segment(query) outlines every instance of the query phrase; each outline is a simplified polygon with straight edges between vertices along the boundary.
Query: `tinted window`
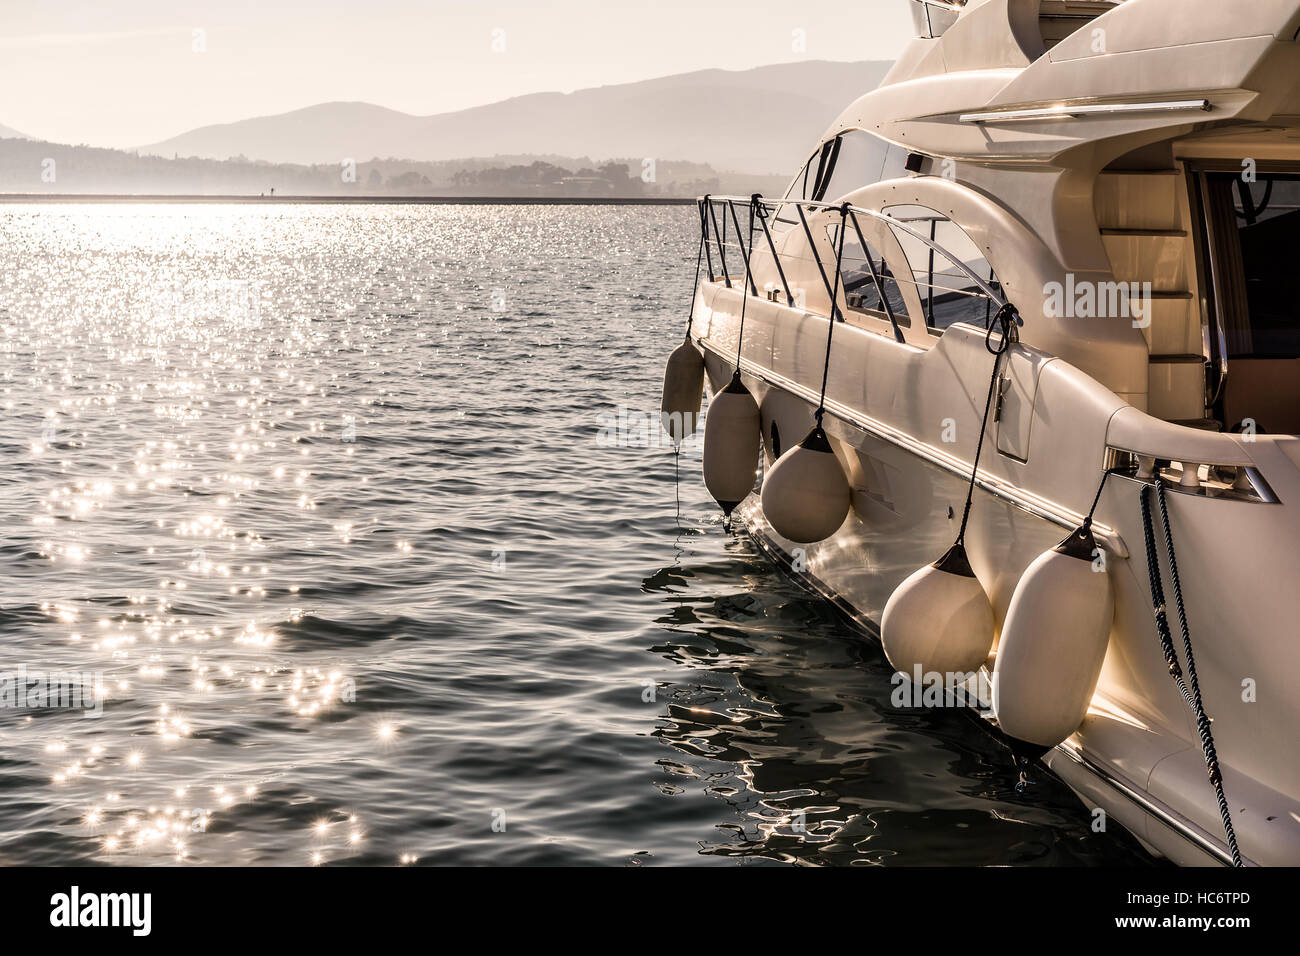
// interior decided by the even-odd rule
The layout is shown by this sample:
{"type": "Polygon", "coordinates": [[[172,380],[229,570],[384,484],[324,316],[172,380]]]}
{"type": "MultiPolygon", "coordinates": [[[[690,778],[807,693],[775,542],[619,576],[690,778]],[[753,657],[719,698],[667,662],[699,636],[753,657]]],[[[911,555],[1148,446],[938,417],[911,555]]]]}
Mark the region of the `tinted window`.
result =
{"type": "Polygon", "coordinates": [[[958,261],[997,292],[1000,286],[984,254],[959,226],[944,216],[923,206],[889,206],[884,212],[930,239],[949,255],[943,255],[900,228],[895,231],[911,268],[910,280],[916,285],[929,329],[937,333],[958,322],[964,322],[987,328],[993,314],[993,303],[954,259],[958,261]]]}
{"type": "Polygon", "coordinates": [[[823,184],[833,165],[834,156],[839,147],[838,138],[827,142],[815,152],[795,179],[784,198],[811,200],[817,198],[819,185],[823,184]]]}
{"type": "Polygon", "coordinates": [[[1300,271],[1295,268],[1296,249],[1300,247],[1300,176],[1260,173],[1252,184],[1244,181],[1239,174],[1209,174],[1208,181],[1209,213],[1222,249],[1219,280],[1224,311],[1223,322],[1229,355],[1280,358],[1300,356],[1300,271]]]}
{"type": "Polygon", "coordinates": [[[880,181],[904,176],[907,151],[863,130],[849,130],[825,144],[810,158],[787,191],[784,198],[833,202],[860,188],[880,181]]]}
{"type": "Polygon", "coordinates": [[[880,181],[888,146],[884,141],[862,131],[854,131],[840,135],[835,164],[821,189],[823,201],[832,202],[861,187],[880,181]]]}
{"type": "Polygon", "coordinates": [[[817,194],[810,197],[821,201],[834,202],[856,190],[883,180],[901,177],[905,172],[906,151],[862,130],[849,130],[837,137],[838,146],[831,156],[832,161],[823,175],[817,194]]]}
{"type": "Polygon", "coordinates": [[[803,184],[807,175],[808,165],[807,163],[795,178],[783,198],[790,199],[799,199],[803,197],[803,184]]]}

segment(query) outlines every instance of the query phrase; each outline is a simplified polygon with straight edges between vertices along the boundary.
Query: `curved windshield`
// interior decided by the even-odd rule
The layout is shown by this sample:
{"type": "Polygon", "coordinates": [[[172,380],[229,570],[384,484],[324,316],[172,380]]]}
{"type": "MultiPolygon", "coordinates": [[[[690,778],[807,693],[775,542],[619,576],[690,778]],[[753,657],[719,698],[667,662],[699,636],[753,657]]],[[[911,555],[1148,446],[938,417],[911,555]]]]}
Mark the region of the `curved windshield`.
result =
{"type": "Polygon", "coordinates": [[[937,335],[957,321],[987,327],[991,322],[992,302],[957,262],[986,282],[996,292],[999,288],[997,279],[983,252],[955,222],[934,210],[917,204],[885,207],[884,214],[908,225],[937,244],[954,258],[947,262],[929,246],[900,230],[895,231],[911,269],[911,281],[916,287],[923,306],[927,328],[937,335]]]}
{"type": "Polygon", "coordinates": [[[792,199],[813,200],[817,198],[819,188],[830,167],[832,167],[839,143],[838,137],[821,145],[806,164],[783,198],[792,199]]]}
{"type": "Polygon", "coordinates": [[[903,175],[905,171],[906,151],[862,130],[850,130],[838,137],[840,144],[835,163],[821,185],[819,200],[833,202],[864,186],[903,175]]]}
{"type": "Polygon", "coordinates": [[[856,190],[883,180],[900,177],[905,174],[906,150],[863,130],[846,130],[823,145],[811,158],[788,191],[785,198],[832,202],[837,201],[856,190]]]}

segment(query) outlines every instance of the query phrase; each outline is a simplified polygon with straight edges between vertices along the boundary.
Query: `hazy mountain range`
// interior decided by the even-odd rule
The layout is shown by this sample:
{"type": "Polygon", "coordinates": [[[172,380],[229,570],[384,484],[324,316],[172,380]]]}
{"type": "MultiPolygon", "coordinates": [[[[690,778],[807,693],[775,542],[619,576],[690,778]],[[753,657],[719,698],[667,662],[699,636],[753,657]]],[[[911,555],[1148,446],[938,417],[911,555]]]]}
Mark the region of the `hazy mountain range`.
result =
{"type": "Polygon", "coordinates": [[[461,111],[420,117],[365,103],[328,103],[278,115],[200,128],[140,149],[144,153],[223,159],[239,156],[276,162],[321,163],[388,157],[426,161],[501,154],[554,154],[603,158],[635,156],[703,161],[719,169],[749,173],[790,175],[810,151],[813,141],[848,103],[879,84],[888,63],[807,61],[740,71],[707,70],[562,94],[538,93],[461,111]]]}
{"type": "MultiPolygon", "coordinates": [[[[199,128],[128,152],[10,138],[0,143],[0,191],[15,192],[285,192],[498,195],[684,195],[701,189],[770,192],[792,176],[831,121],[854,99],[878,85],[889,63],[808,61],[739,71],[707,70],[568,93],[538,93],[451,113],[417,116],[366,103],[326,103],[282,114],[199,128]],[[654,160],[654,176],[642,179],[647,160],[654,160]]],[[[23,135],[0,125],[0,137],[23,135]]]]}

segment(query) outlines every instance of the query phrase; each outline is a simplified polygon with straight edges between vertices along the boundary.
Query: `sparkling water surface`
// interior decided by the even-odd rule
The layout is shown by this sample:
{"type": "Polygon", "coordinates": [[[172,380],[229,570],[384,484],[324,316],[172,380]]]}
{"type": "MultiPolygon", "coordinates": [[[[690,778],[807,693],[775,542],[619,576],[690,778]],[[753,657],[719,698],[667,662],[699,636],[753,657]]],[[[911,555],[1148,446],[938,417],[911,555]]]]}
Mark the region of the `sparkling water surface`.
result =
{"type": "Polygon", "coordinates": [[[675,456],[636,416],[656,412],[663,359],[681,337],[696,247],[692,207],[463,206],[19,205],[0,208],[0,313],[4,419],[0,481],[0,670],[80,672],[103,679],[102,713],[59,707],[0,707],[0,862],[8,864],[912,864],[1145,864],[1152,861],[1117,825],[1095,834],[1092,813],[1043,769],[1022,796],[1008,754],[965,712],[896,709],[880,649],[767,562],[744,536],[727,534],[699,478],[699,442],[675,456]]]}

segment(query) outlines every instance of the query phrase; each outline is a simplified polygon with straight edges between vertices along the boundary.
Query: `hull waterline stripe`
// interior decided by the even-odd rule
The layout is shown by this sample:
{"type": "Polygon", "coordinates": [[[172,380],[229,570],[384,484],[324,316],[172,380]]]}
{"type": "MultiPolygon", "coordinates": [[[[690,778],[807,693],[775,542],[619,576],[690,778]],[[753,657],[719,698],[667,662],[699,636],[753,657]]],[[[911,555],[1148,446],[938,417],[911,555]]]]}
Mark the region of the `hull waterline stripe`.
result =
{"type": "MultiPolygon", "coordinates": [[[[843,404],[828,398],[825,403],[827,412],[844,423],[909,452],[966,481],[972,472],[970,463],[962,461],[883,423],[868,417],[843,404]]],[[[976,475],[976,486],[1030,514],[1069,530],[1077,528],[1086,515],[1062,507],[981,471],[976,475]]],[[[752,361],[741,358],[740,370],[766,383],[784,390],[816,406],[818,399],[816,392],[752,361]]],[[[1092,528],[1097,541],[1117,557],[1128,558],[1129,552],[1122,538],[1114,528],[1094,521],[1092,528]]],[[[717,349],[701,338],[696,343],[719,358],[731,364],[717,349]]]]}
{"type": "MultiPolygon", "coordinates": [[[[1227,847],[1208,835],[1199,827],[1133,785],[1089,759],[1077,748],[1063,743],[1054,749],[1084,769],[1096,776],[1105,784],[1124,796],[1153,818],[1225,866],[1232,866],[1233,862],[1227,847]]],[[[1248,859],[1244,859],[1247,865],[1258,865],[1248,859]]]]}

